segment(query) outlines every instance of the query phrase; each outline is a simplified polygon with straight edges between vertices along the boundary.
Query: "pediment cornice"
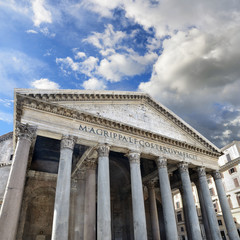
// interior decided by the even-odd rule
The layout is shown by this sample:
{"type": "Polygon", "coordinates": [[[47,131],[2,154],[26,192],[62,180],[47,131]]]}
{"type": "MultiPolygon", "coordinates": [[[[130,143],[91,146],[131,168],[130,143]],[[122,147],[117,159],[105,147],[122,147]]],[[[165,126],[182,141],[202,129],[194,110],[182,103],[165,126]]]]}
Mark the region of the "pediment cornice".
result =
{"type": "Polygon", "coordinates": [[[13,132],[10,132],[1,136],[0,137],[0,142],[6,141],[6,140],[14,138],[13,137],[13,132]]]}
{"type": "Polygon", "coordinates": [[[183,148],[203,154],[216,157],[220,156],[221,154],[218,150],[211,145],[194,132],[173,115],[154,101],[147,95],[141,94],[118,95],[102,94],[56,94],[37,94],[33,95],[31,94],[27,95],[19,93],[16,93],[16,113],[15,120],[20,121],[22,113],[23,106],[25,106],[36,109],[71,118],[80,120],[89,123],[97,124],[102,126],[142,137],[183,148]],[[137,100],[141,100],[148,103],[148,104],[162,112],[165,116],[173,121],[180,127],[187,132],[201,143],[205,147],[210,150],[203,149],[187,143],[158,134],[148,131],[129,125],[125,124],[85,112],[79,111],[56,103],[59,101],[75,101],[79,100],[84,101],[84,100],[88,101],[92,99],[97,99],[103,101],[104,99],[109,101],[109,100],[113,99],[131,100],[135,101],[137,100]]]}

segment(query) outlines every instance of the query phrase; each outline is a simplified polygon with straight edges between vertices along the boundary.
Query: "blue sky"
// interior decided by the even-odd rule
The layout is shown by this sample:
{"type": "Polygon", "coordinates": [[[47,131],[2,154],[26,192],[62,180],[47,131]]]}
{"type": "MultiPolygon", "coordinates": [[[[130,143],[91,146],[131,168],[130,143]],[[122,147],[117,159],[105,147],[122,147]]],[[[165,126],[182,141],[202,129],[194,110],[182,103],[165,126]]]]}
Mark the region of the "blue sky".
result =
{"type": "Polygon", "coordinates": [[[13,88],[75,89],[92,89],[144,91],[173,111],[219,147],[223,146],[231,141],[240,139],[240,99],[239,95],[240,83],[240,2],[232,0],[191,1],[187,0],[163,0],[159,1],[145,0],[90,0],[74,1],[60,0],[56,1],[48,0],[0,0],[0,105],[0,135],[12,131],[13,105],[13,88]]]}

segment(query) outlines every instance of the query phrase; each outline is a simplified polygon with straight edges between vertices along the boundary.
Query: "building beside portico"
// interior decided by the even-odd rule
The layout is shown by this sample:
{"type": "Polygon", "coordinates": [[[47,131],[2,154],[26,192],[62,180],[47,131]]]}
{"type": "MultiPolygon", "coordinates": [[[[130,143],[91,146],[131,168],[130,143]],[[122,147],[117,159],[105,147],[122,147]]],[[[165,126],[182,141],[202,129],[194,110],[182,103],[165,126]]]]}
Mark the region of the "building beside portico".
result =
{"type": "Polygon", "coordinates": [[[173,192],[178,190],[181,194],[187,237],[194,240],[207,239],[222,239],[206,177],[212,175],[214,179],[229,239],[239,239],[237,231],[223,186],[218,165],[218,158],[221,154],[220,150],[198,132],[168,109],[144,93],[134,92],[66,90],[43,90],[15,89],[13,145],[14,154],[11,160],[12,164],[1,207],[0,224],[0,232],[3,239],[18,239],[55,240],[77,239],[92,240],[129,239],[142,240],[179,239],[180,235],[177,227],[176,216],[173,201],[173,192]],[[192,182],[197,188],[202,216],[202,226],[200,225],[192,188],[192,182]]]}

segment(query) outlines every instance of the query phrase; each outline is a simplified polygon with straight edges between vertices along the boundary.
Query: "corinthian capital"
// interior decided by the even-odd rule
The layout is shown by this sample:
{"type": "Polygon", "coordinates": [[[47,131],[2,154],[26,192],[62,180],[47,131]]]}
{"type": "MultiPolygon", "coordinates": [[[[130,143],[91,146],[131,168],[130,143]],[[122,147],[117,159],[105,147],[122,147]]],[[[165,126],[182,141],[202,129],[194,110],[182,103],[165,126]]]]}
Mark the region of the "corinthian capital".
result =
{"type": "Polygon", "coordinates": [[[147,183],[148,190],[149,189],[154,189],[155,187],[155,181],[151,180],[147,183]]]}
{"type": "Polygon", "coordinates": [[[19,139],[23,139],[27,140],[31,142],[35,136],[37,128],[38,127],[31,126],[28,124],[24,124],[17,121],[16,124],[16,135],[19,139]]]}
{"type": "Polygon", "coordinates": [[[95,170],[97,165],[97,159],[93,159],[95,158],[91,159],[85,159],[83,163],[83,165],[84,169],[89,170],[95,170]]]}
{"type": "Polygon", "coordinates": [[[197,167],[197,171],[199,178],[202,177],[206,177],[206,174],[205,167],[197,167]]]}
{"type": "Polygon", "coordinates": [[[212,172],[212,177],[213,175],[214,180],[221,179],[222,177],[220,172],[218,171],[220,170],[216,170],[212,172]]]}
{"type": "Polygon", "coordinates": [[[108,157],[109,156],[110,146],[106,144],[102,144],[100,145],[99,145],[98,149],[97,149],[99,157],[108,157]]]}
{"type": "Polygon", "coordinates": [[[73,150],[75,143],[77,139],[76,137],[68,135],[63,135],[61,142],[61,149],[65,148],[69,148],[69,149],[73,150]]]}
{"type": "Polygon", "coordinates": [[[125,156],[127,156],[131,164],[132,163],[136,163],[140,164],[140,153],[138,152],[130,152],[125,156]]]}
{"type": "Polygon", "coordinates": [[[187,172],[188,172],[188,163],[184,162],[182,162],[178,164],[178,166],[180,173],[187,172]]]}
{"type": "Polygon", "coordinates": [[[167,159],[164,157],[158,157],[156,161],[158,169],[159,168],[166,168],[167,166],[167,159]]]}

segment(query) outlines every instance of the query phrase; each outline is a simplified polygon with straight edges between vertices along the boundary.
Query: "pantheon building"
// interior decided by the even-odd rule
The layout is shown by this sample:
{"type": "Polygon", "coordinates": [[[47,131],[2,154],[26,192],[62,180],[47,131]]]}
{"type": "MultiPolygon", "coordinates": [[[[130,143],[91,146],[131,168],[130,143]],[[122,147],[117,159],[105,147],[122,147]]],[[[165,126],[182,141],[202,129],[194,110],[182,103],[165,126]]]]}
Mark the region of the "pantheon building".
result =
{"type": "Polygon", "coordinates": [[[5,160],[1,162],[0,175],[2,198],[0,221],[0,240],[7,240],[112,240],[176,240],[180,239],[199,240],[203,239],[214,240],[222,240],[207,181],[208,177],[213,176],[227,231],[227,238],[231,240],[239,239],[218,169],[218,158],[221,154],[219,149],[179,117],[145,93],[135,92],[70,90],[43,90],[15,89],[14,112],[14,131],[0,137],[0,156],[5,160]],[[177,189],[181,192],[187,236],[181,239],[177,227],[172,192],[177,189]],[[200,223],[192,191],[193,184],[197,187],[202,216],[202,223],[200,223]]]}

